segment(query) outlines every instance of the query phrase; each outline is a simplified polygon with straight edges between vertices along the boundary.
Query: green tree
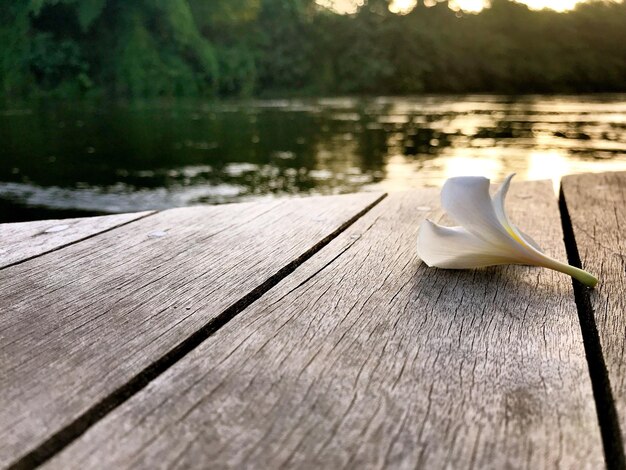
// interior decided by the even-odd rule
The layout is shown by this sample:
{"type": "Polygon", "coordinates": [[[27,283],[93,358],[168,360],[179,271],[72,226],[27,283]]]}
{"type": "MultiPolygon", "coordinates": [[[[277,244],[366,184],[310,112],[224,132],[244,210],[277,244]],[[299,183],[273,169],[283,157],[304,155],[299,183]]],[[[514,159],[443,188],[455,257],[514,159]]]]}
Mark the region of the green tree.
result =
{"type": "Polygon", "coordinates": [[[77,97],[91,93],[126,98],[243,96],[277,94],[395,94],[429,92],[499,92],[504,93],[626,91],[626,3],[597,0],[580,4],[570,12],[536,11],[510,0],[492,0],[490,7],[477,14],[451,10],[446,0],[429,7],[422,1],[406,16],[390,12],[388,0],[368,0],[355,14],[341,15],[318,5],[312,0],[75,0],[8,0],[0,11],[0,93],[5,97],[48,96],[77,97]]]}

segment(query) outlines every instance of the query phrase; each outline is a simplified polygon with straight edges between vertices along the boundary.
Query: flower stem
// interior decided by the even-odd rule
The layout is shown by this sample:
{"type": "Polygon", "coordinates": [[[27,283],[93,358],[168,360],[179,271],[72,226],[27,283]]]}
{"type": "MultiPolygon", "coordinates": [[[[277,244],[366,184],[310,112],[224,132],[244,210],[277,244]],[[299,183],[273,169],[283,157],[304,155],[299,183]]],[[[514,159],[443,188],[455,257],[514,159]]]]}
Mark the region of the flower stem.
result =
{"type": "Polygon", "coordinates": [[[592,288],[596,286],[598,282],[597,278],[591,274],[583,270],[573,266],[551,259],[549,264],[546,267],[569,275],[576,279],[585,285],[592,288]]]}

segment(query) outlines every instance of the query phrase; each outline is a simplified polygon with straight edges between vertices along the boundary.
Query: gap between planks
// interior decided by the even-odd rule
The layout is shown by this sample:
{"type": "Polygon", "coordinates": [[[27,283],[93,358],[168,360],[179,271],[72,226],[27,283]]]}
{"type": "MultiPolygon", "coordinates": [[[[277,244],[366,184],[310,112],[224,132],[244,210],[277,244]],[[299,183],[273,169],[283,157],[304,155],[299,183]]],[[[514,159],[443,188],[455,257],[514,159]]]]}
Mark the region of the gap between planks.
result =
{"type": "Polygon", "coordinates": [[[201,344],[238,314],[257,300],[333,240],[384,199],[388,195],[384,193],[341,225],[334,231],[322,239],[307,251],[286,265],[260,285],[188,337],[171,350],[144,369],[122,386],[88,409],[77,418],[51,436],[41,444],[7,467],[12,470],[33,468],[46,462],[60,452],[83,434],[92,426],[116,408],[135,395],[201,344]]]}
{"type": "MultiPolygon", "coordinates": [[[[91,234],[87,232],[82,235],[75,235],[74,239],[70,233],[67,241],[49,241],[49,246],[44,245],[31,251],[34,254],[27,254],[19,253],[15,260],[4,264],[0,263],[0,270],[6,269],[32,260],[46,254],[51,253],[106,233],[154,215],[159,211],[148,211],[145,212],[105,216],[88,217],[79,219],[62,219],[50,221],[44,221],[26,222],[14,224],[1,224],[0,229],[4,225],[14,226],[15,225],[26,225],[35,224],[39,225],[48,222],[54,222],[58,225],[63,225],[69,223],[79,225],[83,222],[87,222],[96,221],[101,222],[110,218],[127,217],[127,220],[116,222],[111,221],[110,226],[105,226],[102,228],[95,228],[91,234]]],[[[39,231],[37,234],[27,235],[30,238],[46,234],[45,231],[39,231]]],[[[90,228],[84,228],[86,231],[90,228]]]]}
{"type": "MultiPolygon", "coordinates": [[[[626,464],[622,435],[614,397],[611,388],[609,375],[602,348],[590,295],[590,289],[572,277],[572,282],[582,335],[594,397],[600,430],[602,438],[606,464],[609,470],[626,469],[626,464]]],[[[579,268],[583,268],[564,192],[562,186],[559,193],[559,207],[563,229],[564,240],[569,264],[579,268]]]]}

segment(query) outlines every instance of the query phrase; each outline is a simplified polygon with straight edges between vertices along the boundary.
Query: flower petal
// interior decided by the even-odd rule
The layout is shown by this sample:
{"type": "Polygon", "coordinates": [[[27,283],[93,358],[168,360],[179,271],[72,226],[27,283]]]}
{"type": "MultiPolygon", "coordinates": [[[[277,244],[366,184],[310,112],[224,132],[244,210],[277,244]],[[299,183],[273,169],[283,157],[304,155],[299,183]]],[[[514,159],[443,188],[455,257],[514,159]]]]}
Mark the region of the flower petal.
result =
{"type": "Polygon", "coordinates": [[[428,266],[449,269],[462,269],[475,268],[494,265],[516,263],[525,264],[528,260],[516,257],[516,252],[504,247],[498,247],[476,236],[462,227],[444,227],[434,223],[429,220],[425,220],[420,227],[418,235],[417,246],[418,255],[428,266]]]}
{"type": "Polygon", "coordinates": [[[505,226],[509,226],[511,225],[506,214],[504,206],[505,199],[512,179],[515,175],[515,172],[506,177],[496,193],[494,195],[492,199],[492,203],[497,216],[501,223],[505,226]]]}
{"type": "Polygon", "coordinates": [[[506,245],[511,247],[512,243],[518,244],[502,224],[495,210],[489,191],[490,180],[483,177],[455,177],[447,180],[442,189],[441,196],[442,205],[448,215],[460,225],[479,238],[497,245],[506,245]]]}
{"type": "Polygon", "coordinates": [[[539,252],[539,253],[544,254],[544,251],[534,239],[524,232],[520,230],[520,229],[513,225],[512,226],[518,233],[525,242],[539,252]]]}
{"type": "Polygon", "coordinates": [[[494,195],[492,199],[493,208],[501,224],[509,233],[515,239],[523,244],[529,245],[533,248],[543,254],[543,251],[537,243],[531,237],[520,230],[513,224],[509,220],[505,210],[505,200],[512,178],[516,175],[513,173],[508,175],[498,190],[494,195]]]}

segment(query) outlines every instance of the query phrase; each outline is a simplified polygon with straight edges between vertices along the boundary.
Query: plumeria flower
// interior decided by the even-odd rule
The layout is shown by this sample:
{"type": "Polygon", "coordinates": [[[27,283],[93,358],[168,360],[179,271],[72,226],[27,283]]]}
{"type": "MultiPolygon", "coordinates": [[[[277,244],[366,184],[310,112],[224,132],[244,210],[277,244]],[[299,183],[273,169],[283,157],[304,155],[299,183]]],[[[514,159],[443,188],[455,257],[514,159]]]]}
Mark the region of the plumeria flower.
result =
{"type": "Polygon", "coordinates": [[[458,227],[446,227],[436,224],[429,220],[425,220],[419,229],[417,245],[418,255],[428,266],[449,269],[469,269],[495,265],[512,264],[534,265],[551,269],[568,274],[589,287],[594,287],[598,281],[593,275],[576,267],[560,262],[544,254],[535,241],[510,222],[505,212],[504,205],[505,199],[513,174],[510,174],[492,198],[489,193],[490,180],[483,177],[456,177],[448,179],[442,188],[441,197],[442,206],[449,216],[462,226],[458,227]]]}

